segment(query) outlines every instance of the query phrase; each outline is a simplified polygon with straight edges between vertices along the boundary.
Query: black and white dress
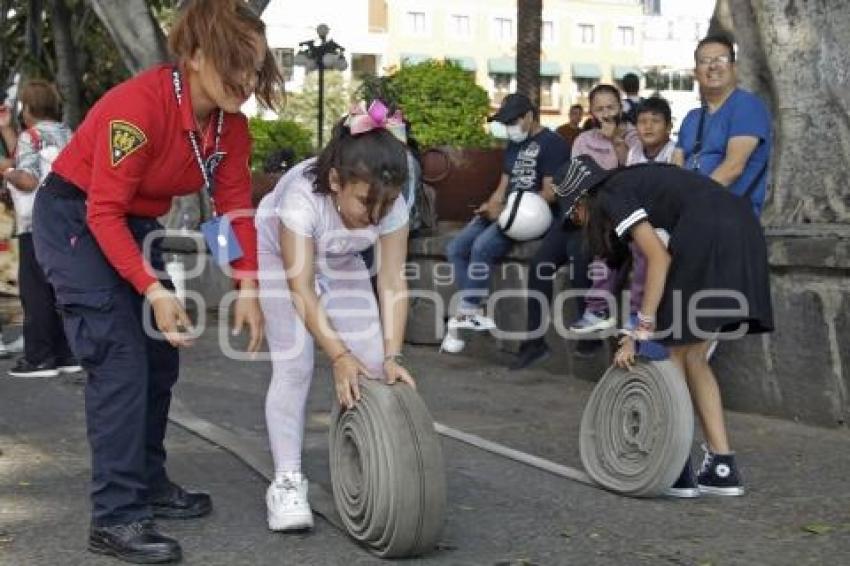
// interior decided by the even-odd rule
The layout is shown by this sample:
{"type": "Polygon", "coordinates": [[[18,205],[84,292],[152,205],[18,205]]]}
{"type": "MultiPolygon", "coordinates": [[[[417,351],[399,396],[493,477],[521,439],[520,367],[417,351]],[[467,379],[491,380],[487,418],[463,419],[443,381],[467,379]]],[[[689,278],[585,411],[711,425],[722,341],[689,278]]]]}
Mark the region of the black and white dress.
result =
{"type": "Polygon", "coordinates": [[[708,177],[671,165],[648,164],[623,169],[614,173],[598,188],[601,207],[611,219],[618,238],[631,239],[630,230],[645,219],[655,228],[664,228],[670,235],[669,249],[672,259],[657,317],[658,340],[668,345],[685,344],[711,339],[717,332],[759,333],[773,331],[773,323],[766,248],[763,230],[748,201],[731,193],[708,177]]]}

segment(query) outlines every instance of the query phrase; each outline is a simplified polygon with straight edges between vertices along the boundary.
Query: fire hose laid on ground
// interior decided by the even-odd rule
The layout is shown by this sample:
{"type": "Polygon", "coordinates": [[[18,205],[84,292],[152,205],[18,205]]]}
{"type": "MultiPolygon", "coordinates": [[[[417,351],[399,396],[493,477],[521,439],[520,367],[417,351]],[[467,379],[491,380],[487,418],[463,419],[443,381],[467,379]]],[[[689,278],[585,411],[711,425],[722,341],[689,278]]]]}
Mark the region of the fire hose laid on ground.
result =
{"type": "Polygon", "coordinates": [[[605,488],[625,495],[639,497],[654,497],[660,495],[676,481],[690,453],[693,436],[693,411],[689,393],[684,377],[671,361],[639,361],[630,370],[612,367],[605,373],[594,389],[583,413],[580,431],[580,451],[582,463],[589,476],[605,488]]]}
{"type": "MultiPolygon", "coordinates": [[[[399,384],[390,386],[375,380],[360,380],[361,400],[349,411],[334,407],[330,424],[330,458],[333,498],[317,484],[311,486],[311,504],[314,510],[379,556],[387,558],[413,557],[435,549],[446,517],[446,482],[440,435],[580,483],[599,486],[631,497],[656,497],[674,482],[689,455],[693,433],[693,410],[684,377],[671,362],[640,360],[629,370],[611,367],[595,387],[583,413],[579,443],[585,472],[540,458],[433,421],[419,395],[411,387],[399,384]]],[[[173,400],[170,420],[231,452],[267,479],[271,479],[271,465],[265,444],[252,442],[192,414],[181,402],[173,400]]]]}
{"type": "Polygon", "coordinates": [[[381,382],[367,379],[360,382],[360,400],[352,409],[343,411],[336,405],[331,416],[330,433],[330,465],[334,500],[341,519],[350,535],[377,555],[388,558],[416,556],[433,550],[445,521],[446,499],[446,480],[440,440],[434,428],[434,423],[422,400],[412,387],[401,384],[389,386],[381,382]]]}

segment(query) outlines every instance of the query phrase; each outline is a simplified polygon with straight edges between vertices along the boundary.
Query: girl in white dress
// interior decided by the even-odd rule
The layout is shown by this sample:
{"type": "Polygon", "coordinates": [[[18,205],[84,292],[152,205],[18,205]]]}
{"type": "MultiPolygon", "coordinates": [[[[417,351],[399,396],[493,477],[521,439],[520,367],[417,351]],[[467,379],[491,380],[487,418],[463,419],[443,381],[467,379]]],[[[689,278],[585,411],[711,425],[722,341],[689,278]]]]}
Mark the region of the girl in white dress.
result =
{"type": "Polygon", "coordinates": [[[269,528],[278,531],[312,528],[313,520],[307,497],[307,481],[300,469],[306,403],[314,368],[314,346],[316,342],[330,360],[339,404],[349,409],[359,400],[358,377],[414,384],[411,374],[399,363],[407,314],[407,287],[403,275],[408,233],[408,209],[400,192],[408,174],[403,125],[399,114],[388,117],[385,106],[376,100],[367,112],[361,105],[335,127],[333,138],[317,158],[309,159],[287,172],[258,206],[257,217],[260,298],[266,321],[266,334],[273,359],[273,374],[266,400],[266,418],[276,475],[266,494],[269,528]],[[377,298],[360,252],[376,244],[377,298]]]}

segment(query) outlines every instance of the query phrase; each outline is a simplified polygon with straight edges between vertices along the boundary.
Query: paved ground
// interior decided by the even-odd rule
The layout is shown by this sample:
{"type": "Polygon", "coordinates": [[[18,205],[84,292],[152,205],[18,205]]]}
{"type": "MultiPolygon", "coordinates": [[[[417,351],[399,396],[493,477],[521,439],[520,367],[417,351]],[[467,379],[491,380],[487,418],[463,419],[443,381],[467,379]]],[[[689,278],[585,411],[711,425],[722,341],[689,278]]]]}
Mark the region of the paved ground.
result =
{"type": "MultiPolygon", "coordinates": [[[[449,491],[448,518],[440,548],[428,557],[403,563],[432,565],[595,564],[850,564],[850,493],[846,488],[850,434],[845,430],[824,430],[767,418],[733,413],[729,416],[732,439],[740,458],[750,494],[736,500],[709,498],[688,502],[628,499],[553,476],[449,440],[443,442],[449,491]]],[[[81,385],[72,379],[15,379],[2,376],[0,388],[0,565],[116,564],[86,552],[88,455],[85,440],[81,385]]],[[[436,354],[435,349],[411,348],[407,356],[435,420],[567,465],[580,467],[576,438],[582,407],[593,385],[590,376],[568,377],[541,371],[509,372],[499,364],[501,354],[492,347],[491,364],[467,357],[436,354]]],[[[171,476],[182,483],[211,490],[217,509],[211,517],[199,521],[162,523],[163,530],[180,538],[187,564],[232,565],[352,565],[381,563],[322,519],[310,535],[269,534],[264,525],[264,480],[231,455],[175,426],[169,430],[171,476]]],[[[267,362],[235,362],[222,357],[212,331],[183,357],[183,376],[176,393],[190,411],[249,440],[265,441],[263,398],[270,371],[267,362]]],[[[310,399],[305,465],[312,480],[328,489],[326,429],[327,411],[332,399],[328,369],[321,361],[310,399]]],[[[11,362],[0,362],[3,373],[11,362]]]]}

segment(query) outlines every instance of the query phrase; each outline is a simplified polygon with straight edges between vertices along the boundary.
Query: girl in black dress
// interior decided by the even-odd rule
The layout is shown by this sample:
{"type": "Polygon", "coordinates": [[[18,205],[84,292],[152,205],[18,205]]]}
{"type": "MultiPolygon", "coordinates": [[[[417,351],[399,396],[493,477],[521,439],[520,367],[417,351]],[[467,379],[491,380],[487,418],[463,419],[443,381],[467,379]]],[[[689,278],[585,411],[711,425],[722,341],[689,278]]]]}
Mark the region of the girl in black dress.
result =
{"type": "Polygon", "coordinates": [[[744,492],[728,442],[719,387],[705,355],[712,339],[734,339],[747,333],[772,332],[773,324],[764,233],[746,201],[724,189],[710,178],[670,165],[650,164],[615,170],[604,170],[588,155],[573,159],[555,179],[562,209],[569,212],[574,223],[584,226],[591,252],[616,265],[628,255],[628,241],[632,240],[647,258],[646,285],[636,331],[622,339],[614,363],[627,369],[634,361],[636,340],[656,339],[667,346],[672,360],[684,374],[706,439],[706,457],[696,482],[689,461],[669,495],[692,498],[700,493],[741,496],[744,492]],[[663,244],[653,228],[662,228],[670,234],[669,248],[663,244]]]}

